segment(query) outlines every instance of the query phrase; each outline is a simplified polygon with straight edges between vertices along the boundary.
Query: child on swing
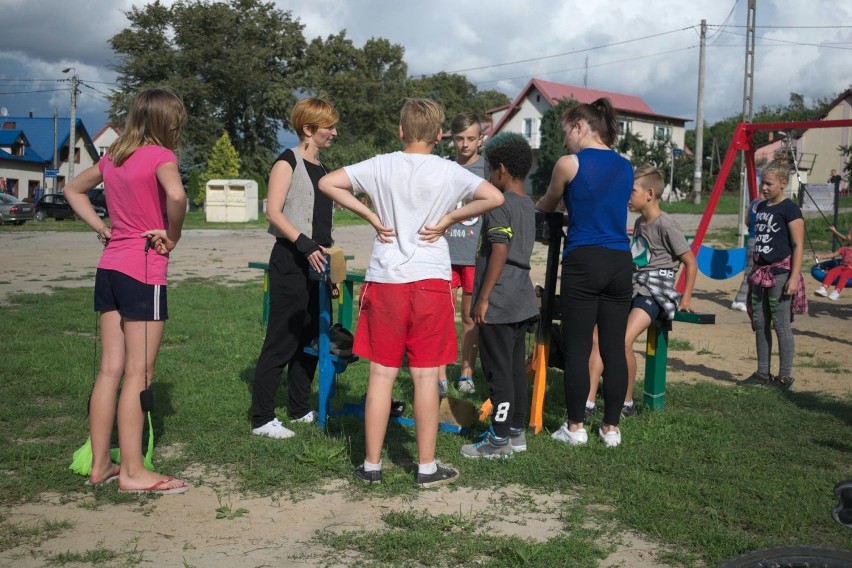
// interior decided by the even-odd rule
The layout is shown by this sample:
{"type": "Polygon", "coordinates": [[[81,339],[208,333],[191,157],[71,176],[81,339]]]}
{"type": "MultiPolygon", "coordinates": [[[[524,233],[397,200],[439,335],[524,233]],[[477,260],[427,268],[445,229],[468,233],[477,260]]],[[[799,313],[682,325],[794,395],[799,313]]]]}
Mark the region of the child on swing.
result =
{"type": "Polygon", "coordinates": [[[816,295],[827,297],[832,301],[836,301],[849,280],[852,279],[852,227],[845,236],[833,226],[829,226],[830,231],[836,235],[844,245],[838,250],[831,255],[834,256],[839,256],[840,260],[839,264],[828,271],[821,286],[815,291],[816,295]],[[829,293],[828,289],[834,283],[835,289],[829,293]]]}
{"type": "Polygon", "coordinates": [[[129,107],[124,131],[100,162],[84,171],[65,186],[64,195],[76,214],[96,232],[104,251],[98,264],[95,281],[94,308],[100,315],[103,354],[90,401],[90,436],[93,456],[89,483],[96,485],[118,480],[119,491],[130,493],[172,494],[185,492],[190,487],[183,481],[144,468],[141,448],[144,416],[139,396],[151,381],[167,317],[166,278],[169,255],[180,238],[186,207],[186,198],[174,151],[188,116],[181,100],[171,89],[154,89],[139,92],[129,107]],[[104,182],[112,226],[106,226],[93,208],[85,192],[104,182]],[[118,433],[121,465],[113,463],[110,456],[110,441],[115,420],[117,395],[118,433]]]}
{"type": "Polygon", "coordinates": [[[790,165],[784,160],[774,160],[763,169],[760,190],[765,200],[758,205],[756,215],[754,265],[749,278],[750,286],[747,307],[755,334],[758,365],[757,371],[737,384],[743,386],[768,386],[791,390],[793,383],[792,370],[795,345],[791,327],[793,313],[807,313],[807,302],[801,270],[803,258],[804,224],[801,209],[783,194],[790,175],[790,165]],[[770,375],[770,360],[773,327],[777,333],[780,362],[779,375],[770,375]]]}

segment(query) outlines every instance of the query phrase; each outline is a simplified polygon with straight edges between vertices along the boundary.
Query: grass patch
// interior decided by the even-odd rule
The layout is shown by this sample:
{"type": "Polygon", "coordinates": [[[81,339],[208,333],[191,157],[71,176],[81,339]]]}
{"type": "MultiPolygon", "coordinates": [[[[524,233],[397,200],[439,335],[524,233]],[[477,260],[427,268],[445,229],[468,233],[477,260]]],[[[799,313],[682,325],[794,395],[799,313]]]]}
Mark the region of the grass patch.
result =
{"type": "Polygon", "coordinates": [[[65,520],[56,521],[48,520],[43,520],[34,525],[28,526],[10,523],[4,518],[0,516],[0,552],[5,551],[26,544],[31,546],[35,546],[44,541],[57,537],[64,531],[72,529],[75,526],[73,522],[65,520]]]}
{"type": "Polygon", "coordinates": [[[845,374],[849,372],[837,361],[819,358],[815,358],[803,361],[797,361],[796,366],[801,367],[816,368],[832,374],[845,374]]]}
{"type": "MultiPolygon", "coordinates": [[[[30,221],[18,226],[6,224],[0,225],[0,234],[7,233],[38,232],[88,232],[92,231],[84,222],[76,220],[58,220],[50,218],[40,222],[30,221]]],[[[199,210],[194,210],[187,213],[183,226],[183,230],[196,229],[227,229],[231,230],[252,229],[265,229],[269,226],[262,212],[257,220],[245,222],[206,222],[206,212],[199,210]]],[[[333,220],[334,226],[345,226],[361,224],[367,224],[364,220],[348,210],[335,210],[333,220]]],[[[109,218],[104,220],[109,225],[109,218]]]]}
{"type": "Polygon", "coordinates": [[[671,351],[690,351],[694,350],[694,346],[689,340],[681,338],[669,338],[668,349],[671,351]]]}
{"type": "MultiPolygon", "coordinates": [[[[528,435],[529,451],[501,463],[461,459],[458,449],[469,440],[456,435],[439,433],[437,455],[460,468],[459,491],[490,490],[512,484],[540,495],[579,493],[585,500],[578,517],[595,512],[666,547],[667,556],[686,565],[708,566],[745,551],[782,544],[825,544],[850,548],[848,530],[830,520],[834,483],[852,476],[852,446],[844,434],[852,425],[852,399],[709,384],[669,384],[665,412],[642,411],[623,423],[624,445],[612,451],[594,439],[579,449],[555,442],[547,435],[565,420],[561,371],[550,372],[541,436],[528,435]]],[[[170,286],[170,316],[154,382],[155,463],[161,471],[174,475],[199,470],[226,475],[240,490],[265,495],[305,496],[341,479],[352,483],[346,490],[351,499],[414,496],[416,446],[413,430],[391,424],[386,441],[384,484],[374,488],[352,482],[351,471],[364,457],[363,419],[332,416],[324,432],[310,424],[296,424],[297,437],[284,443],[248,435],[254,365],[264,337],[255,282],[228,287],[201,280],[186,280],[170,286]]],[[[19,294],[0,307],[0,317],[7,329],[27,332],[4,334],[4,350],[17,356],[0,358],[0,464],[0,503],[9,506],[55,491],[73,502],[84,492],[95,504],[138,503],[140,513],[156,505],[156,498],[118,494],[115,487],[83,488],[82,479],[67,470],[72,454],[87,436],[86,403],[92,381],[91,290],[58,288],[51,295],[19,294]]],[[[607,549],[598,539],[603,536],[571,515],[572,506],[557,513],[564,530],[545,543],[460,530],[479,519],[398,512],[383,518],[384,525],[359,534],[317,534],[322,544],[354,553],[366,566],[392,563],[457,564],[463,559],[507,565],[565,565],[558,558],[579,558],[577,566],[596,566],[607,549]]],[[[368,364],[360,360],[339,377],[334,405],[358,401],[365,391],[368,364]]],[[[393,397],[410,402],[413,394],[409,374],[402,370],[393,397]]],[[[690,343],[674,338],[668,349],[695,349],[690,343]]],[[[286,407],[286,389],[277,394],[276,407],[286,407]]],[[[238,511],[223,499],[226,516],[238,511]]],[[[482,394],[465,396],[478,405],[482,394]]],[[[641,399],[641,383],[634,397],[641,399]]]]}

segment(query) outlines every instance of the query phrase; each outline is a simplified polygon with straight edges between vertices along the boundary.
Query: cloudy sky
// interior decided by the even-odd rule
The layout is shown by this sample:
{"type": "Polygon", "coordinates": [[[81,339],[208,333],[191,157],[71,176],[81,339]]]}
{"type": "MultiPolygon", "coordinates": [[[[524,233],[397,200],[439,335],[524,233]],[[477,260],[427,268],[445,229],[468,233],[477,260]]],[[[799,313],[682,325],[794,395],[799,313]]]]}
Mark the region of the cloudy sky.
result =
{"type": "MultiPolygon", "coordinates": [[[[641,96],[657,113],[695,119],[700,21],[708,23],[705,111],[710,122],[742,112],[742,102],[747,0],[498,0],[484,1],[432,0],[425,2],[398,0],[273,0],[303,23],[306,40],[344,30],[359,47],[370,37],[383,37],[403,46],[411,76],[445,71],[463,74],[480,89],[498,89],[513,99],[531,77],[581,86],[585,81],[592,88],[641,96]]],[[[50,116],[56,108],[61,116],[70,115],[70,90],[64,68],[73,67],[83,83],[77,111],[92,134],[106,122],[106,95],[114,85],[115,77],[109,66],[116,61],[106,41],[128,24],[123,12],[148,0],[0,0],[0,104],[12,116],[50,116]]],[[[754,106],[786,104],[791,90],[802,94],[809,100],[834,95],[852,85],[852,3],[848,0],[758,0],[754,106]]]]}

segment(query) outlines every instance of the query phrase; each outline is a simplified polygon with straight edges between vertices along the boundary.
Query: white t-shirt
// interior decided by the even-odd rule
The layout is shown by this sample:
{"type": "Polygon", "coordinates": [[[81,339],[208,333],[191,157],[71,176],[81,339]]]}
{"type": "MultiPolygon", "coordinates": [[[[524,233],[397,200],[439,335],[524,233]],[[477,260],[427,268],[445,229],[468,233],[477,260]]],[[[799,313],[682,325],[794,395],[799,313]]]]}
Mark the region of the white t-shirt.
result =
{"type": "Polygon", "coordinates": [[[483,179],[452,161],[433,155],[395,152],[381,155],[344,168],[356,193],[363,192],[369,196],[382,223],[395,229],[397,235],[390,244],[375,241],[365,280],[384,283],[405,283],[428,279],[451,280],[451,267],[447,241],[442,237],[434,243],[419,240],[421,227],[435,224],[461,200],[470,199],[483,179]]]}

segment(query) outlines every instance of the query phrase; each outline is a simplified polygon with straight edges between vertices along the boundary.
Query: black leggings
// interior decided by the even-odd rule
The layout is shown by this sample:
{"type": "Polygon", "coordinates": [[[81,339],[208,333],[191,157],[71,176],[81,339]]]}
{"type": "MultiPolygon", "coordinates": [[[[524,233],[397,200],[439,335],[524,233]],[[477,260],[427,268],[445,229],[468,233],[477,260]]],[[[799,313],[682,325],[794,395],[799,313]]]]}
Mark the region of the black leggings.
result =
{"type": "Polygon", "coordinates": [[[309,400],[311,392],[311,384],[318,362],[317,358],[305,353],[304,348],[318,335],[318,282],[309,279],[307,259],[290,242],[279,238],[273,248],[269,264],[270,311],[265,340],[256,365],[252,393],[252,428],[260,427],[275,418],[275,394],[281,382],[283,368],[287,365],[288,413],[291,418],[300,418],[310,411],[309,400]]]}
{"type": "Polygon", "coordinates": [[[632,301],[632,259],[629,251],[619,251],[596,246],[576,247],[564,257],[562,265],[561,290],[563,352],[565,356],[564,385],[568,420],[577,423],[585,421],[585,406],[590,386],[588,365],[591,352],[594,326],[598,326],[599,347],[605,370],[603,389],[605,401],[604,423],[618,426],[627,386],[627,367],[625,353],[625,340],[627,321],[632,301]]]}

